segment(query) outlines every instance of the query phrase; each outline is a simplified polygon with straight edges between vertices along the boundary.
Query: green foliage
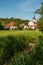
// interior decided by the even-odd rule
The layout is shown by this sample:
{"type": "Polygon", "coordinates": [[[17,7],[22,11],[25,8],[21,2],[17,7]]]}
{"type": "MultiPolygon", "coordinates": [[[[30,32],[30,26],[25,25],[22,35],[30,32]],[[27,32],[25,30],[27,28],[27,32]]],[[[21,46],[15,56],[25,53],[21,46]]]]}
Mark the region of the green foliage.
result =
{"type": "Polygon", "coordinates": [[[16,54],[14,58],[12,59],[11,60],[10,64],[8,65],[43,65],[43,36],[41,36],[37,39],[39,39],[38,43],[31,53],[29,54],[21,54],[23,53],[16,54]]]}
{"type": "MultiPolygon", "coordinates": [[[[31,53],[26,53],[24,54],[22,53],[24,49],[29,48],[28,51],[29,51],[30,48],[29,43],[36,43],[37,44],[36,42],[37,42],[37,39],[36,38],[38,38],[38,36],[42,35],[42,33],[41,32],[37,32],[37,31],[0,31],[0,65],[4,65],[4,64],[7,65],[10,64],[10,65],[37,65],[42,63],[42,60],[43,60],[42,56],[43,56],[43,53],[42,52],[43,52],[43,49],[40,48],[43,46],[38,44],[38,46],[36,48],[34,48],[34,50],[31,51],[31,53]],[[34,32],[32,33],[32,32],[34,32]],[[39,52],[39,51],[41,51],[39,52]],[[38,63],[36,64],[36,63],[38,63]],[[34,60],[33,59],[34,59],[34,60]],[[8,62],[9,62],[9,63],[8,62]],[[7,64],[8,63],[8,64],[7,64]]],[[[42,38],[41,37],[39,38],[39,42],[38,43],[40,42],[40,44],[43,44],[43,37],[42,38]],[[42,43],[41,42],[42,41],[42,43]]]]}
{"type": "Polygon", "coordinates": [[[16,55],[15,59],[13,59],[11,60],[11,64],[9,65],[32,65],[32,60],[31,56],[27,54],[23,55],[24,54],[19,54],[17,55],[16,55]]]}
{"type": "Polygon", "coordinates": [[[0,30],[4,30],[4,26],[0,24],[0,30]]]}
{"type": "Polygon", "coordinates": [[[0,18],[0,21],[3,26],[7,26],[5,25],[10,22],[14,22],[14,25],[19,26],[19,24],[23,24],[23,23],[27,25],[29,21],[29,20],[17,19],[16,19],[12,17],[10,18],[0,18]]]}
{"type": "Polygon", "coordinates": [[[34,60],[36,63],[36,65],[43,65],[43,36],[39,36],[39,40],[38,44],[35,49],[37,49],[35,51],[34,60]]]}
{"type": "Polygon", "coordinates": [[[26,47],[28,47],[29,42],[26,38],[25,36],[14,37],[12,36],[7,36],[9,37],[1,38],[0,39],[0,63],[2,59],[2,64],[5,60],[5,62],[9,60],[13,55],[15,53],[21,51],[26,47]],[[2,42],[2,40],[3,40],[3,41],[2,42]],[[27,43],[27,41],[28,41],[28,42],[27,43]]]}
{"type": "Polygon", "coordinates": [[[39,30],[43,32],[43,2],[41,2],[41,6],[40,9],[36,10],[36,12],[34,13],[40,14],[41,17],[39,18],[38,22],[38,26],[39,30]]]}
{"type": "Polygon", "coordinates": [[[38,22],[38,26],[39,30],[43,32],[43,16],[41,17],[40,18],[38,22]]]}
{"type": "Polygon", "coordinates": [[[43,15],[43,2],[41,2],[41,7],[34,12],[41,15],[43,15]]]}

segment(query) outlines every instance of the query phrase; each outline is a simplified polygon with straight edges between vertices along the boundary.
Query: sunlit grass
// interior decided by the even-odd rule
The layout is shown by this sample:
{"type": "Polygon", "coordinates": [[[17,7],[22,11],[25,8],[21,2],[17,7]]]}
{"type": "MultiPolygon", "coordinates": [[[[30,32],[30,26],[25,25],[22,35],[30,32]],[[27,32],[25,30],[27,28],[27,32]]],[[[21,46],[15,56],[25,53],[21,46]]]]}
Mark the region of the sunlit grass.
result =
{"type": "Polygon", "coordinates": [[[32,37],[36,37],[35,38],[41,35],[43,34],[39,31],[33,30],[25,30],[19,31],[21,30],[15,30],[17,31],[13,30],[12,31],[10,30],[2,30],[4,31],[0,31],[0,37],[11,36],[17,36],[24,35],[32,37]]]}

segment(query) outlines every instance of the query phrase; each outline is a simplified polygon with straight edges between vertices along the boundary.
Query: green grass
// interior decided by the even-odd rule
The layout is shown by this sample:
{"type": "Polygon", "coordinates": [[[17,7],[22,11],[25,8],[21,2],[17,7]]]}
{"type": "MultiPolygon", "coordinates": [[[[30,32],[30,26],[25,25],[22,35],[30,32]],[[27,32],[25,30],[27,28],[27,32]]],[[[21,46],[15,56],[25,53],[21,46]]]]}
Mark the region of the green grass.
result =
{"type": "Polygon", "coordinates": [[[4,31],[0,31],[0,37],[11,36],[19,36],[24,35],[29,36],[35,38],[41,35],[43,34],[39,31],[31,30],[26,30],[20,31],[16,30],[18,31],[12,30],[13,31],[9,30],[2,30],[4,31]]]}
{"type": "Polygon", "coordinates": [[[42,52],[43,52],[43,49],[40,48],[43,46],[43,37],[42,36],[43,36],[43,34],[40,31],[36,31],[36,30],[22,30],[22,31],[21,30],[3,30],[4,31],[0,30],[0,65],[4,65],[5,64],[5,65],[39,65],[40,64],[41,65],[41,63],[42,63],[42,65],[43,65],[43,63],[41,62],[43,60],[43,57],[42,56],[43,56],[43,53],[42,52]],[[31,48],[30,45],[29,45],[30,43],[36,43],[37,44],[39,41],[41,45],[38,46],[38,47],[36,47],[36,50],[34,46],[34,49],[33,48],[31,52],[29,52],[30,51],[30,49],[31,48]],[[25,50],[25,53],[24,53],[24,50],[25,50]],[[38,52],[40,51],[41,53],[38,52]],[[36,51],[34,52],[34,50],[36,51]],[[27,51],[28,53],[26,53],[27,51]],[[34,58],[34,61],[33,61],[34,58]],[[38,59],[40,59],[38,60],[38,59]],[[9,61],[9,60],[11,60],[9,61]],[[7,63],[9,63],[7,64],[7,63]],[[12,63],[10,64],[10,63],[12,63]],[[40,38],[39,37],[40,37],[40,38]],[[24,54],[23,53],[24,53],[24,54]],[[25,54],[25,55],[24,55],[25,54]],[[15,62],[14,62],[15,61],[15,62]],[[40,62],[41,62],[41,63],[40,62]],[[37,63],[37,64],[36,64],[37,63]]]}

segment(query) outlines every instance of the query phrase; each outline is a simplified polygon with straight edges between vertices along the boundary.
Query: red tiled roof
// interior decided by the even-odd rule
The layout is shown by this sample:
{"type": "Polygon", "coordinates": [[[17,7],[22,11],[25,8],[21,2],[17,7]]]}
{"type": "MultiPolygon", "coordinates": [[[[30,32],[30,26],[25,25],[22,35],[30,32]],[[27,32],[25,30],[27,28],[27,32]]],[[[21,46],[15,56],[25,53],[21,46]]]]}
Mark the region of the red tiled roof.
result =
{"type": "Polygon", "coordinates": [[[14,26],[14,22],[11,22],[7,24],[7,28],[9,26],[14,26]]]}

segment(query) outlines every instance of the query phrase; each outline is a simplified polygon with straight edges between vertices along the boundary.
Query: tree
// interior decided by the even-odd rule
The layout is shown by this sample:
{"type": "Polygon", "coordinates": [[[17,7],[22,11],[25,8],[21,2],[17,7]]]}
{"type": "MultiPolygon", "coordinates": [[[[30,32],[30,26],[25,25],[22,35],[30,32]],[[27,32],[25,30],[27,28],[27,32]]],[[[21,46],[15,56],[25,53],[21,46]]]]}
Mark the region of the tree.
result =
{"type": "Polygon", "coordinates": [[[41,2],[41,7],[35,11],[35,13],[40,14],[42,17],[43,15],[43,2],[41,2]]]}
{"type": "Polygon", "coordinates": [[[0,21],[0,30],[4,30],[4,27],[1,23],[0,21]]]}
{"type": "Polygon", "coordinates": [[[38,21],[38,26],[39,30],[43,32],[43,2],[41,2],[41,7],[34,12],[41,15],[40,16],[40,17],[38,21]]]}
{"type": "Polygon", "coordinates": [[[38,22],[38,26],[39,30],[43,32],[43,16],[41,16],[38,22]]]}

